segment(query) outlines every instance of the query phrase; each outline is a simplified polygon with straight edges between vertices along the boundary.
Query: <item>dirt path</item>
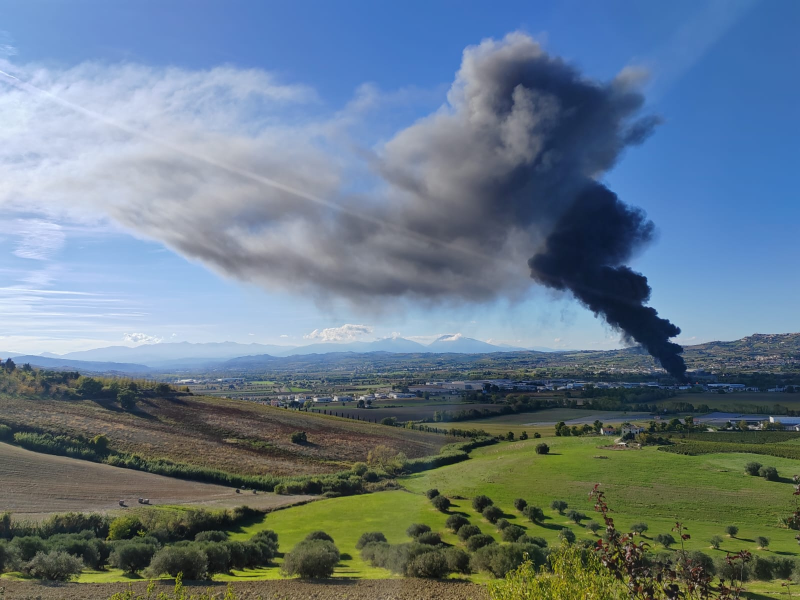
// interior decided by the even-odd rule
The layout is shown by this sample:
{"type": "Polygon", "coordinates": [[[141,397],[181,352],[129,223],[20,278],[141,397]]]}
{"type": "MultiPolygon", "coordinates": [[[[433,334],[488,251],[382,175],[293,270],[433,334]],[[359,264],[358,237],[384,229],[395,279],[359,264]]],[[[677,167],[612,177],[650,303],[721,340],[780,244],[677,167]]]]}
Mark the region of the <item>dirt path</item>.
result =
{"type": "MultiPolygon", "coordinates": [[[[470,583],[455,581],[435,581],[416,579],[396,579],[392,580],[327,580],[320,582],[304,582],[295,580],[281,581],[268,581],[237,583],[233,586],[237,600],[388,600],[488,600],[488,595],[485,587],[470,583]]],[[[127,590],[127,584],[74,584],[46,585],[30,582],[0,580],[0,588],[5,587],[5,600],[105,600],[113,594],[127,590]]],[[[212,582],[212,590],[220,599],[224,594],[226,585],[212,582]]],[[[170,592],[173,586],[165,581],[157,586],[157,592],[170,592]]],[[[137,583],[133,585],[135,593],[144,593],[146,583],[137,583]]],[[[201,593],[208,585],[201,584],[190,589],[190,593],[201,593]]]]}
{"type": "Polygon", "coordinates": [[[83,512],[119,510],[119,500],[125,500],[128,506],[138,506],[138,498],[149,498],[151,504],[188,504],[212,507],[231,507],[243,505],[261,509],[274,508],[312,499],[310,496],[282,496],[260,492],[254,495],[250,492],[237,494],[233,488],[172,478],[75,459],[33,452],[11,445],[0,443],[0,509],[31,517],[57,512],[79,511],[83,512]]]}

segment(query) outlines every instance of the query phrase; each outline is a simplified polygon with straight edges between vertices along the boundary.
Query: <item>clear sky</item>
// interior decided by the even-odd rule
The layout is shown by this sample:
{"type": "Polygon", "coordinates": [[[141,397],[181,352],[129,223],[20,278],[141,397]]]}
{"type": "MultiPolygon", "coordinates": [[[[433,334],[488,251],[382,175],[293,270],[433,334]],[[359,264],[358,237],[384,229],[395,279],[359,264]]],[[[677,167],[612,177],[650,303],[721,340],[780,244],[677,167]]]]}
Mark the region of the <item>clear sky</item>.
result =
{"type": "MultiPolygon", "coordinates": [[[[0,69],[37,88],[23,89],[5,77],[0,82],[0,351],[59,352],[141,341],[226,341],[299,344],[317,341],[310,332],[350,324],[367,326],[343,330],[341,339],[373,339],[397,333],[421,341],[446,332],[515,345],[561,348],[618,348],[619,336],[572,300],[532,285],[511,300],[357,306],[259,278],[250,271],[225,270],[227,258],[209,262],[186,250],[204,236],[218,235],[194,209],[231,201],[221,183],[209,180],[202,206],[159,198],[165,187],[199,177],[189,163],[227,160],[290,187],[314,177],[309,193],[327,203],[330,188],[368,194],[372,183],[352,157],[378,150],[399,131],[443,106],[466,47],[520,30],[594,79],[609,81],[626,66],[648,68],[647,109],[664,120],[646,144],[629,150],[604,180],[625,202],[642,207],[658,226],[658,237],[632,264],[650,278],[653,306],[683,329],[679,342],[692,343],[759,333],[800,332],[798,260],[800,209],[796,176],[800,161],[799,3],[792,0],[634,2],[476,2],[170,1],[4,0],[0,25],[0,69]],[[155,192],[148,179],[165,153],[180,155],[155,192]],[[227,148],[223,157],[210,159],[197,140],[201,129],[203,143],[227,148]],[[175,232],[175,218],[188,225],[175,232]]],[[[256,239],[248,227],[248,205],[237,205],[237,228],[256,239]]],[[[288,253],[307,242],[288,228],[282,240],[288,253]]],[[[243,198],[258,181],[242,182],[226,174],[243,198]]]]}

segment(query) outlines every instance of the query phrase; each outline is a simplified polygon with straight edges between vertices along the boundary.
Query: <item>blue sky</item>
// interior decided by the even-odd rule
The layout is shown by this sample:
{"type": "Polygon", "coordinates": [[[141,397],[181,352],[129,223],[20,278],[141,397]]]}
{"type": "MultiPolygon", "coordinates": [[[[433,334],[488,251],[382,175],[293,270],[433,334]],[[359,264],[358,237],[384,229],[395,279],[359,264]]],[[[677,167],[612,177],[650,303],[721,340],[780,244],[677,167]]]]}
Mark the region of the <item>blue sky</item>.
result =
{"type": "MultiPolygon", "coordinates": [[[[162,148],[192,149],[192,126],[212,114],[205,131],[249,142],[252,132],[269,130],[272,137],[254,150],[276,153],[273,166],[289,186],[312,171],[321,181],[313,193],[327,199],[328,184],[367,193],[374,184],[357,163],[345,162],[328,171],[328,162],[341,156],[340,148],[374,149],[444,104],[465,47],[522,30],[593,78],[608,81],[627,65],[648,67],[647,108],[665,121],[644,145],[631,149],[603,180],[627,202],[643,208],[658,226],[659,236],[632,264],[648,276],[653,289],[651,304],[684,330],[678,341],[687,343],[736,338],[753,333],[799,331],[796,233],[800,212],[794,176],[800,156],[800,81],[796,76],[800,47],[795,41],[800,5],[790,0],[650,3],[632,2],[341,2],[77,2],[8,0],[0,24],[1,69],[124,127],[146,130],[162,148]],[[237,111],[192,92],[211,76],[237,111]]],[[[13,142],[0,161],[0,204],[3,208],[0,242],[0,350],[25,352],[66,351],[145,340],[311,343],[311,331],[351,324],[365,325],[361,340],[396,334],[423,340],[448,332],[517,345],[571,348],[618,348],[620,336],[570,299],[530,285],[521,296],[485,302],[357,307],[300,290],[288,291],[247,274],[227,273],[183,251],[193,241],[163,234],[159,201],[134,197],[149,192],[130,172],[126,190],[118,192],[110,158],[150,157],[149,137],[122,146],[121,132],[28,91],[0,82],[4,114],[1,138],[13,142]],[[29,158],[50,151],[64,164],[57,176],[29,158]],[[29,140],[41,133],[49,141],[45,150],[29,140]]],[[[303,242],[286,233],[287,248],[303,242]]]]}

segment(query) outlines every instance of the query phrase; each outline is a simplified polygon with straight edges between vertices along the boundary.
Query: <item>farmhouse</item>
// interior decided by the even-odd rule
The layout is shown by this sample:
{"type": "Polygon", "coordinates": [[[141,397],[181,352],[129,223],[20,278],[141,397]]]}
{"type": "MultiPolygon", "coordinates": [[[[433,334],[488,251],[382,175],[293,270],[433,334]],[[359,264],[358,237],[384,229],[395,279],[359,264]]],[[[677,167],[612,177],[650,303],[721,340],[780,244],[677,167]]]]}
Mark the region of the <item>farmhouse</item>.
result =
{"type": "Polygon", "coordinates": [[[612,427],[607,427],[605,426],[601,428],[601,434],[605,436],[614,435],[618,434],[616,429],[612,427]]]}
{"type": "Polygon", "coordinates": [[[623,435],[632,434],[636,435],[645,431],[644,428],[636,425],[628,424],[623,424],[621,428],[621,432],[623,435]]]}

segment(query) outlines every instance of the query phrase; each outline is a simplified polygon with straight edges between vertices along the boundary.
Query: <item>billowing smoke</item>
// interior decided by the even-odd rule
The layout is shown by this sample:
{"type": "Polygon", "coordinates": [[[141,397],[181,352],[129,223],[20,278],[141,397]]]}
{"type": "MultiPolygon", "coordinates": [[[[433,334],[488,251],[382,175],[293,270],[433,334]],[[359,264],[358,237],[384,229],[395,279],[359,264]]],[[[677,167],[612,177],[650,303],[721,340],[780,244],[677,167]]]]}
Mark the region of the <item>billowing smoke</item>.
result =
{"type": "Polygon", "coordinates": [[[338,114],[327,121],[297,117],[304,103],[314,105],[314,93],[304,88],[277,85],[267,73],[229,68],[198,72],[127,65],[123,68],[91,64],[60,72],[36,67],[31,83],[70,103],[105,115],[101,120],[52,102],[52,95],[31,99],[29,90],[0,87],[0,127],[5,133],[0,152],[0,203],[22,207],[47,206],[49,215],[74,207],[95,214],[100,211],[137,234],[156,240],[226,276],[321,299],[342,298],[360,306],[398,300],[418,302],[482,302],[524,295],[532,278],[552,288],[566,290],[626,336],[642,344],[676,377],[684,373],[678,346],[667,341],[679,331],[645,305],[650,294],[646,279],[624,266],[633,252],[651,239],[653,225],[597,182],[628,146],[644,142],[658,121],[642,114],[641,74],[627,69],[607,83],[587,80],[571,65],[545,52],[531,37],[518,33],[467,48],[444,107],[400,132],[372,152],[366,164],[340,141],[343,127],[361,115],[338,114]],[[290,104],[292,119],[279,118],[290,104]]]}

